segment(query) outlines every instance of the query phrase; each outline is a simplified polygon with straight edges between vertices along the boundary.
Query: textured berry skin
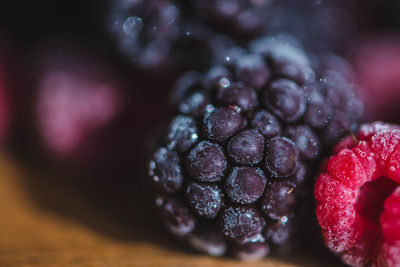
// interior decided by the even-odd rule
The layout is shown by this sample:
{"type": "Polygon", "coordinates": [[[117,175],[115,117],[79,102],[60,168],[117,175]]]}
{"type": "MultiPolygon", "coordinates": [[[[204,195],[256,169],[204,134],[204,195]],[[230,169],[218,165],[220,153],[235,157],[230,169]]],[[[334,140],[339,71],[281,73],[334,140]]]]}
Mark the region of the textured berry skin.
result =
{"type": "Polygon", "coordinates": [[[352,266],[400,266],[400,260],[399,254],[400,248],[400,183],[398,176],[400,161],[398,156],[400,144],[400,131],[398,126],[377,122],[362,125],[356,138],[346,138],[334,148],[335,154],[329,160],[326,172],[321,174],[316,182],[314,194],[317,201],[316,213],[325,243],[333,252],[339,253],[343,261],[352,266]]]}
{"type": "MultiPolygon", "coordinates": [[[[331,79],[322,79],[328,70],[312,69],[309,57],[296,40],[296,45],[279,37],[268,36],[252,42],[247,49],[233,46],[222,53],[233,57],[222,61],[217,55],[213,62],[220,62],[203,73],[189,71],[179,79],[172,94],[172,101],[178,113],[168,127],[167,134],[150,162],[150,180],[158,194],[181,201],[192,218],[196,220],[194,229],[181,237],[197,249],[215,256],[220,256],[228,252],[241,260],[254,260],[267,255],[271,251],[284,251],[294,238],[299,206],[309,190],[304,186],[311,183],[311,166],[319,161],[324,150],[330,149],[331,142],[350,130],[349,126],[354,124],[362,112],[354,112],[354,105],[341,105],[341,101],[358,102],[342,74],[330,74],[331,79]],[[329,140],[325,140],[324,131],[330,131],[329,140]],[[335,112],[344,114],[339,120],[334,116],[335,112]],[[313,109],[314,114],[307,111],[309,107],[313,109]],[[164,151],[164,157],[160,158],[160,151],[164,151]]],[[[188,218],[183,211],[171,208],[163,214],[168,214],[167,228],[175,232],[181,217],[188,218]],[[171,220],[174,213],[179,217],[171,220]]],[[[356,197],[343,189],[342,197],[348,199],[356,197]]],[[[324,206],[322,212],[327,213],[328,209],[324,206]]],[[[330,187],[325,182],[321,187],[330,187]]],[[[335,190],[329,195],[334,198],[335,190]]]]}

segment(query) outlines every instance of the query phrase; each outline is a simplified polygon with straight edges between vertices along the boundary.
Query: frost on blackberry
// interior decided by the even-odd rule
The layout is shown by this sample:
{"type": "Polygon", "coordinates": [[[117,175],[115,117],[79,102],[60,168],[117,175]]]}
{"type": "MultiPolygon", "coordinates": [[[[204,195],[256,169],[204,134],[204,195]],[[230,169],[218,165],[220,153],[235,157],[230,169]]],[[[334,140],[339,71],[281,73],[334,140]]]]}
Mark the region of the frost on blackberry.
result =
{"type": "Polygon", "coordinates": [[[285,251],[296,237],[296,228],[301,220],[297,219],[313,184],[314,166],[321,161],[323,153],[331,149],[331,145],[353,129],[362,112],[362,108],[352,90],[352,86],[341,72],[329,68],[329,64],[318,64],[319,57],[305,51],[296,39],[286,36],[266,36],[250,42],[249,47],[240,47],[222,38],[213,41],[214,50],[218,52],[211,61],[215,64],[203,72],[188,72],[179,79],[172,94],[172,102],[177,114],[170,124],[165,142],[162,146],[166,165],[160,164],[158,151],[153,157],[150,175],[151,181],[166,173],[165,177],[175,177],[174,168],[168,169],[168,163],[179,165],[182,180],[172,184],[173,191],[160,190],[165,196],[180,200],[196,223],[193,230],[183,239],[201,251],[218,256],[228,253],[242,260],[256,259],[277,251],[285,251]]]}
{"type": "Polygon", "coordinates": [[[190,149],[192,145],[196,143],[198,139],[198,133],[196,124],[193,118],[186,116],[177,116],[171,123],[169,127],[168,137],[168,149],[175,149],[179,152],[185,152],[190,149]]]}
{"type": "Polygon", "coordinates": [[[221,209],[222,203],[221,191],[216,184],[206,184],[192,183],[187,186],[186,191],[186,196],[189,208],[190,206],[194,212],[199,215],[210,219],[216,217],[220,209],[221,209]]]}
{"type": "Polygon", "coordinates": [[[190,174],[193,179],[204,182],[212,182],[219,181],[223,175],[227,168],[227,162],[223,151],[220,146],[214,143],[207,141],[203,141],[199,143],[192,149],[187,157],[187,168],[190,174]]]}
{"type": "Polygon", "coordinates": [[[247,123],[245,117],[235,110],[231,108],[216,108],[204,117],[204,131],[210,140],[217,142],[222,142],[226,141],[233,135],[245,127],[247,123]]]}
{"type": "Polygon", "coordinates": [[[243,165],[251,165],[258,164],[262,160],[264,153],[264,137],[258,132],[254,130],[245,130],[232,137],[228,145],[228,154],[231,160],[233,160],[236,164],[243,165]]]}
{"type": "Polygon", "coordinates": [[[219,219],[219,223],[221,231],[229,238],[234,241],[240,244],[243,244],[250,241],[256,241],[261,238],[261,234],[266,223],[265,219],[261,214],[256,207],[250,206],[231,206],[224,209],[219,219]]]}
{"type": "Polygon", "coordinates": [[[256,202],[262,194],[264,190],[266,183],[266,179],[263,172],[259,168],[245,167],[235,167],[227,178],[226,183],[225,190],[227,194],[231,201],[235,203],[246,204],[250,204],[256,202]]]}
{"type": "Polygon", "coordinates": [[[183,182],[183,175],[181,169],[180,163],[180,159],[178,153],[174,151],[170,151],[163,147],[158,150],[154,155],[154,159],[150,162],[149,175],[152,176],[152,181],[159,187],[164,191],[168,193],[173,193],[179,191],[182,186],[183,182]]]}

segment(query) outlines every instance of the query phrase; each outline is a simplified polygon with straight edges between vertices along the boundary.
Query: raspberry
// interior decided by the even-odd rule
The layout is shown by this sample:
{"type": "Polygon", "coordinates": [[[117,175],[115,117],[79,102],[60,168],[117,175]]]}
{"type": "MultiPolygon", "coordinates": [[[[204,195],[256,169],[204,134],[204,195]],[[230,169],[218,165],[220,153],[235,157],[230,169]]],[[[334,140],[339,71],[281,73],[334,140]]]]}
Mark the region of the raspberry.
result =
{"type": "MultiPolygon", "coordinates": [[[[166,226],[173,233],[180,229],[188,229],[191,220],[196,225],[184,234],[179,230],[177,234],[194,247],[209,254],[219,256],[228,252],[239,259],[248,260],[265,256],[270,252],[285,251],[296,237],[298,211],[303,199],[308,195],[307,185],[312,183],[312,166],[320,161],[322,152],[330,148],[330,144],[351,130],[349,126],[355,124],[361,112],[353,112],[353,105],[341,105],[340,100],[355,102],[355,98],[344,78],[320,79],[328,70],[312,69],[309,57],[297,41],[291,38],[266,36],[249,44],[249,49],[234,47],[224,52],[240,51],[233,60],[220,60],[218,54],[211,62],[220,62],[203,73],[189,72],[177,80],[175,90],[172,94],[172,101],[178,113],[168,127],[167,134],[150,163],[150,180],[158,194],[167,199],[171,198],[185,206],[185,211],[177,204],[168,210],[166,226]],[[327,117],[307,113],[311,101],[318,102],[319,107],[329,110],[327,117]],[[326,128],[331,132],[329,142],[324,135],[326,128]],[[338,119],[333,114],[341,112],[343,116],[338,119]],[[180,225],[182,216],[188,224],[180,225]]],[[[356,196],[345,187],[326,193],[333,199],[339,191],[343,201],[338,204],[337,213],[356,196]]],[[[340,224],[345,225],[345,218],[354,217],[355,211],[348,208],[342,212],[346,216],[340,224]]],[[[327,182],[320,187],[330,187],[332,183],[327,182]]],[[[326,213],[330,210],[326,208],[322,211],[326,213]]]]}
{"type": "Polygon", "coordinates": [[[343,261],[352,266],[363,266],[371,264],[375,266],[396,266],[400,264],[400,259],[397,254],[400,249],[400,185],[397,173],[399,164],[398,150],[400,146],[400,131],[396,125],[385,124],[380,122],[362,125],[356,138],[349,142],[345,139],[343,144],[339,144],[336,149],[338,153],[329,159],[327,172],[320,175],[316,183],[314,194],[318,203],[316,213],[321,228],[325,243],[332,251],[339,253],[343,261]]]}
{"type": "Polygon", "coordinates": [[[56,159],[68,160],[72,162],[88,162],[106,161],[114,148],[107,148],[106,131],[111,131],[113,123],[119,119],[122,112],[126,110],[125,92],[124,94],[122,82],[116,82],[121,77],[109,68],[107,61],[95,53],[83,48],[77,49],[74,44],[61,45],[54,40],[38,51],[40,58],[33,62],[38,70],[34,78],[35,94],[35,105],[34,109],[38,132],[47,151],[56,159]]]}
{"type": "Polygon", "coordinates": [[[399,123],[397,100],[400,95],[400,67],[399,63],[400,57],[400,39],[398,35],[392,34],[376,34],[363,39],[359,41],[352,51],[354,52],[351,60],[356,72],[360,86],[360,96],[365,104],[366,108],[366,114],[370,120],[383,120],[391,122],[399,123]]]}

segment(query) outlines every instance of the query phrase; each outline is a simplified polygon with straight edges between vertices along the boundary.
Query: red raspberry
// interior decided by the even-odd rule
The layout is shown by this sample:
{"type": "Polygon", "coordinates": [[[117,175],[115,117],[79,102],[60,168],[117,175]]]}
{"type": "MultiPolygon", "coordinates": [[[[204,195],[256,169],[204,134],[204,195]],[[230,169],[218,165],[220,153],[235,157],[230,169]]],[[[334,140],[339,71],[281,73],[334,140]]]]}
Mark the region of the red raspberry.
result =
{"type": "Polygon", "coordinates": [[[339,254],[344,262],[352,266],[363,266],[371,264],[378,267],[390,266],[400,266],[400,129],[395,125],[386,124],[381,122],[377,122],[369,124],[362,125],[357,137],[347,137],[333,149],[335,155],[330,158],[327,165],[327,170],[317,179],[314,194],[317,201],[316,216],[321,227],[325,244],[334,252],[339,254]]]}

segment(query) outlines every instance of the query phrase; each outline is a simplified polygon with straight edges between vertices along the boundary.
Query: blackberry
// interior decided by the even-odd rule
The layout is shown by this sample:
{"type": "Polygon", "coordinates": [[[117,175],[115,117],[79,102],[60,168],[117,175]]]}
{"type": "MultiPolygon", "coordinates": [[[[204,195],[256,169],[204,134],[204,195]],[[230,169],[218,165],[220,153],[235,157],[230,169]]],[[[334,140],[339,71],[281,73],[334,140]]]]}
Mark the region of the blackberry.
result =
{"type": "Polygon", "coordinates": [[[362,114],[362,107],[352,91],[352,87],[343,75],[318,62],[318,56],[308,54],[293,37],[265,36],[249,44],[248,49],[241,47],[231,47],[235,50],[243,52],[234,61],[221,61],[217,55],[212,61],[219,63],[203,73],[191,72],[183,75],[177,82],[171,99],[178,113],[169,126],[165,141],[150,163],[150,178],[157,186],[157,193],[169,200],[169,206],[158,204],[168,229],[198,249],[215,256],[229,253],[243,260],[260,258],[272,251],[284,251],[295,237],[299,207],[309,191],[307,185],[312,184],[312,166],[322,158],[322,154],[330,148],[330,144],[350,131],[362,114]]]}
{"type": "Polygon", "coordinates": [[[108,23],[108,29],[113,35],[122,51],[141,68],[148,69],[157,68],[157,66],[168,64],[171,40],[177,39],[180,16],[178,7],[169,0],[141,0],[137,1],[119,0],[111,3],[111,10],[108,23]]]}
{"type": "Polygon", "coordinates": [[[110,6],[107,12],[106,17],[105,27],[110,39],[120,53],[132,63],[132,66],[143,74],[154,74],[163,75],[174,74],[175,71],[185,70],[193,68],[202,68],[206,63],[206,59],[212,55],[212,49],[210,41],[215,34],[211,29],[191,18],[191,14],[184,14],[185,11],[178,1],[170,0],[117,0],[115,1],[110,1],[110,6]]]}

